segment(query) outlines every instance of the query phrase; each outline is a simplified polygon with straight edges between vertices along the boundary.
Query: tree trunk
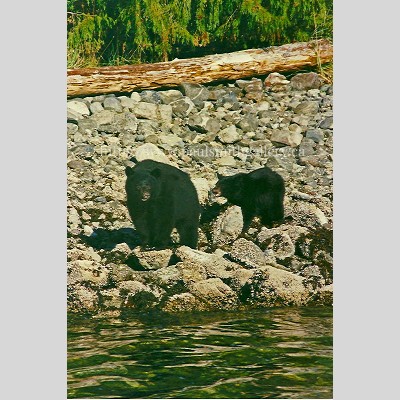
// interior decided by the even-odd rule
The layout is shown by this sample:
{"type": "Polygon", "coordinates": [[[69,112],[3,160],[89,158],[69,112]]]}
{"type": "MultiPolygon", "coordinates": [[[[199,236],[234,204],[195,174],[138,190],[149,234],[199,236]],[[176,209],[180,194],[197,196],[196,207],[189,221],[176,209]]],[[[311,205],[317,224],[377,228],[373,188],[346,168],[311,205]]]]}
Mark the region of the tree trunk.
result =
{"type": "Polygon", "coordinates": [[[223,54],[218,54],[195,58],[185,59],[177,59],[167,62],[121,66],[113,66],[93,68],[67,69],[67,93],[68,97],[77,96],[124,92],[131,92],[136,90],[153,89],[164,87],[175,87],[184,82],[197,83],[203,84],[215,81],[232,80],[263,75],[273,72],[283,72],[294,71],[332,61],[333,55],[333,46],[327,39],[321,39],[317,41],[295,43],[260,49],[252,49],[223,54]]]}

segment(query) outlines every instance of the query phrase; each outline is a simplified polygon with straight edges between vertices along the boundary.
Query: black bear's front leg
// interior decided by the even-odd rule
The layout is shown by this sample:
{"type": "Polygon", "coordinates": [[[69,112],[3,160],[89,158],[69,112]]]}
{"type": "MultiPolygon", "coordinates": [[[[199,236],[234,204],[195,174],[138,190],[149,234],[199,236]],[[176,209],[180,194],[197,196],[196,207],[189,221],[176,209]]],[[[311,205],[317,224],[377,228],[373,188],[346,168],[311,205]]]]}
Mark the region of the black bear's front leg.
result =
{"type": "Polygon", "coordinates": [[[179,221],[176,227],[179,234],[180,242],[181,245],[185,245],[194,249],[197,249],[198,239],[198,222],[189,220],[187,221],[179,221]]]}
{"type": "Polygon", "coordinates": [[[170,215],[166,213],[156,213],[152,222],[152,239],[151,244],[157,249],[164,249],[168,247],[170,243],[171,239],[171,233],[174,227],[173,221],[170,215]]]}
{"type": "Polygon", "coordinates": [[[139,217],[135,218],[131,218],[133,219],[135,228],[139,235],[141,242],[141,246],[145,248],[149,246],[151,240],[150,235],[150,231],[149,226],[146,220],[147,219],[142,217],[139,217]]]}
{"type": "Polygon", "coordinates": [[[255,215],[253,210],[244,208],[242,208],[243,223],[242,234],[241,232],[242,236],[248,229],[255,215]]]}

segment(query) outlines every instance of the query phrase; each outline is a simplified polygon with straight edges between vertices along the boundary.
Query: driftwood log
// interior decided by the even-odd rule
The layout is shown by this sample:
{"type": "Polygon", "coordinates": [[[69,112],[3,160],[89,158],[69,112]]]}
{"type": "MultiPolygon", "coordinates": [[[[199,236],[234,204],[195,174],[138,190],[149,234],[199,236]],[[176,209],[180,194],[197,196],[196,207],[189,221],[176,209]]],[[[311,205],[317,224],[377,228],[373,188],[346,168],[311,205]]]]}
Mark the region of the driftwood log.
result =
{"type": "Polygon", "coordinates": [[[215,81],[232,80],[263,75],[273,72],[286,72],[298,70],[332,61],[333,55],[333,46],[327,39],[321,39],[316,41],[295,43],[260,49],[252,49],[223,54],[218,54],[195,58],[185,59],[177,59],[167,62],[121,66],[114,66],[93,68],[67,69],[67,93],[69,97],[77,96],[124,92],[147,89],[154,89],[164,87],[175,87],[184,82],[197,83],[203,84],[215,81]]]}

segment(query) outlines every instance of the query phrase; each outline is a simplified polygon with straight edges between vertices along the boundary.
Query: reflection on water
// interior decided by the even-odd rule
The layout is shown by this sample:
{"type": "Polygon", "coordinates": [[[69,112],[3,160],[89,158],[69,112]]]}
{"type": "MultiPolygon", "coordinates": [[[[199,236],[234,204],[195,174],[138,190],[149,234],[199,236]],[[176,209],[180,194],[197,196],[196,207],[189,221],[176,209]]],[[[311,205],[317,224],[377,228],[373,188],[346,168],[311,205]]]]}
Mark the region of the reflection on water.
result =
{"type": "Polygon", "coordinates": [[[171,315],[156,313],[143,313],[116,319],[86,319],[69,316],[68,327],[68,398],[301,398],[332,398],[332,308],[288,308],[240,312],[198,313],[171,315]]]}

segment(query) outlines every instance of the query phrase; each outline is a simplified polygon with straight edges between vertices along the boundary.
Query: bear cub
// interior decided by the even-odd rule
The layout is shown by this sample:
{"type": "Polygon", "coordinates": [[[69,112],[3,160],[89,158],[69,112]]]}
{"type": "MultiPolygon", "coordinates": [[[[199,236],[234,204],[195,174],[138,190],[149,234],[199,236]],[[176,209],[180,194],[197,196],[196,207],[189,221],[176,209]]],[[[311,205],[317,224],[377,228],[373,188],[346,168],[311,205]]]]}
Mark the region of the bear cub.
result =
{"type": "Polygon", "coordinates": [[[241,207],[243,218],[243,225],[242,234],[248,229],[254,217],[259,216],[263,225],[271,227],[273,223],[282,220],[284,216],[284,211],[283,202],[285,190],[283,178],[265,165],[264,167],[253,171],[249,173],[240,173],[230,176],[222,176],[217,174],[219,180],[212,191],[213,194],[227,198],[228,202],[241,207]]]}
{"type": "Polygon", "coordinates": [[[181,245],[186,245],[192,248],[197,248],[200,207],[197,192],[188,174],[170,165],[151,160],[143,160],[133,167],[126,167],[125,171],[127,178],[125,187],[127,195],[127,206],[129,213],[142,242],[142,247],[159,249],[166,248],[170,243],[170,234],[175,227],[179,234],[181,245]]]}

